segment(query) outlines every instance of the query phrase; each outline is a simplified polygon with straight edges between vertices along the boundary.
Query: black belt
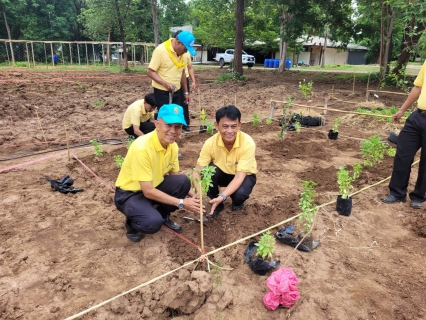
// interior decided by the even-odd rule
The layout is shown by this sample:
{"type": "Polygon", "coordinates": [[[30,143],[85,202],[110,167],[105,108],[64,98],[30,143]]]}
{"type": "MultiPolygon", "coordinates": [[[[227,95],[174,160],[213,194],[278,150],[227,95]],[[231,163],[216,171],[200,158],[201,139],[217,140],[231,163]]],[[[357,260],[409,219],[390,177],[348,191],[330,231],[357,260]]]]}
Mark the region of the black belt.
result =
{"type": "Polygon", "coordinates": [[[418,112],[422,115],[426,117],[426,110],[421,109],[417,109],[418,112]]]}

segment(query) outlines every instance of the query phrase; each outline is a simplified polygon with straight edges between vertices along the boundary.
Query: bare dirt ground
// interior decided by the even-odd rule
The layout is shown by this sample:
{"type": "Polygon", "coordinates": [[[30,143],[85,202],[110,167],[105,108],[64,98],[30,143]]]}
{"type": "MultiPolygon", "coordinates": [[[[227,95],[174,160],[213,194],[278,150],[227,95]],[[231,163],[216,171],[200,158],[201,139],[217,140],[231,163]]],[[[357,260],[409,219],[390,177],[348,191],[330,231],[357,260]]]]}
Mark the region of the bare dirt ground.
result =
{"type": "MultiPolygon", "coordinates": [[[[424,210],[410,209],[409,202],[392,205],[381,204],[379,198],[388,194],[387,181],[353,196],[352,214],[348,217],[337,215],[334,203],[320,207],[312,234],[322,242],[314,252],[306,253],[277,242],[274,256],[283,266],[293,269],[299,280],[300,299],[292,308],[267,311],[261,299],[267,291],[265,276],[255,275],[243,260],[243,253],[249,241],[257,241],[259,236],[233,245],[210,256],[210,260],[225,269],[213,267],[209,273],[205,264],[189,263],[199,257],[200,224],[183,220],[183,216],[197,217],[195,213],[178,210],[173,216],[183,227],[182,240],[164,228],[154,235],[148,235],[139,243],[132,243],[125,237],[124,216],[114,207],[112,189],[119,171],[112,156],[126,154],[125,135],[120,129],[122,114],[128,105],[152,89],[146,75],[117,75],[99,72],[36,73],[16,71],[0,73],[0,265],[0,319],[65,319],[152,279],[159,279],[128,294],[113,300],[81,317],[85,319],[349,319],[426,319],[425,284],[426,216],[424,210]],[[83,192],[65,195],[52,190],[45,177],[57,179],[68,173],[83,192]],[[98,180],[74,158],[69,161],[66,149],[67,134],[74,154],[103,181],[98,180]],[[88,142],[91,138],[102,141],[103,157],[96,157],[88,142]],[[186,263],[185,267],[164,277],[160,276],[186,263]]],[[[300,212],[298,205],[302,179],[318,182],[316,204],[323,204],[335,200],[338,192],[335,174],[341,165],[349,166],[361,161],[360,142],[373,135],[379,135],[385,142],[393,126],[382,121],[329,110],[325,117],[325,126],[302,128],[301,133],[289,132],[281,142],[277,137],[280,128],[276,122],[254,126],[250,122],[253,113],[260,113],[264,119],[270,114],[270,99],[279,101],[291,97],[297,98],[296,103],[307,104],[298,87],[299,81],[312,79],[314,95],[309,105],[323,105],[325,97],[334,90],[327,107],[349,111],[355,110],[355,103],[365,101],[366,83],[356,83],[354,91],[351,77],[346,80],[333,74],[291,71],[280,74],[272,70],[246,70],[247,82],[213,82],[224,69],[206,68],[195,72],[201,83],[199,94],[192,94],[193,132],[177,141],[184,156],[180,167],[184,173],[194,166],[203,142],[209,135],[195,132],[199,124],[197,111],[205,106],[212,121],[215,110],[225,104],[236,104],[243,112],[243,131],[252,135],[257,144],[258,180],[244,211],[232,212],[229,203],[217,219],[206,224],[204,231],[206,252],[212,251],[292,217],[300,212]],[[338,115],[343,117],[338,139],[334,141],[326,137],[332,121],[338,115]]],[[[354,184],[356,191],[389,177],[392,171],[393,159],[387,156],[382,163],[366,169],[354,184]]],[[[379,93],[379,102],[387,106],[401,106],[405,96],[379,93]]],[[[409,190],[413,187],[418,168],[414,165],[409,190]]],[[[282,103],[276,102],[275,117],[282,115],[282,103]]]]}

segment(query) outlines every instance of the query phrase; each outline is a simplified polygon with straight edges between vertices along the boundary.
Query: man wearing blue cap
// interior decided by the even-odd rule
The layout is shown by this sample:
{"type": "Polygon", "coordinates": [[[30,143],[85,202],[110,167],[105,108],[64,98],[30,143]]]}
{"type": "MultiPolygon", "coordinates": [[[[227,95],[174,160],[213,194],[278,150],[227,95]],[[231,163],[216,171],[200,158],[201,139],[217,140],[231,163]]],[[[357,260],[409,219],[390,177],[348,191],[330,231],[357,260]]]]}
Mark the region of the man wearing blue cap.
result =
{"type": "Polygon", "coordinates": [[[170,213],[178,209],[187,209],[198,213],[200,209],[200,203],[191,190],[191,184],[189,178],[185,175],[179,173],[178,148],[176,140],[182,132],[182,126],[186,125],[182,107],[175,104],[166,104],[158,111],[158,118],[155,122],[155,130],[136,139],[132,144],[128,151],[116,182],[115,205],[126,217],[126,235],[129,240],[136,242],[140,241],[146,234],[153,234],[160,230],[162,224],[177,232],[181,231],[181,226],[170,219],[170,213]]]}
{"type": "Polygon", "coordinates": [[[180,98],[182,94],[185,98],[184,100],[187,105],[190,99],[186,78],[185,69],[187,62],[183,55],[188,51],[192,56],[196,56],[196,52],[193,46],[195,39],[193,35],[188,31],[184,30],[178,34],[176,38],[171,38],[161,44],[154,50],[149,66],[148,75],[151,79],[158,110],[165,104],[169,103],[169,92],[174,92],[172,102],[176,104],[181,104],[180,98]]]}

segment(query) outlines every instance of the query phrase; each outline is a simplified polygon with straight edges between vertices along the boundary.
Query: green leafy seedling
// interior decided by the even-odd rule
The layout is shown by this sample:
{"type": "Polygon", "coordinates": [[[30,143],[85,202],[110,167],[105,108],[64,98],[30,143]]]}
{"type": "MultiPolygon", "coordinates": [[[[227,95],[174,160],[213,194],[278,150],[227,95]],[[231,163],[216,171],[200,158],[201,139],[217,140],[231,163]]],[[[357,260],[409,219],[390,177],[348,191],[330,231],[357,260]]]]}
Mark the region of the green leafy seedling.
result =
{"type": "Polygon", "coordinates": [[[301,129],[301,125],[300,121],[296,121],[294,124],[295,129],[297,133],[300,133],[301,129]]]}
{"type": "Polygon", "coordinates": [[[267,258],[271,259],[274,251],[275,239],[271,234],[270,231],[268,231],[262,235],[260,239],[255,245],[257,248],[256,254],[262,258],[262,259],[266,259],[267,258]]]}
{"type": "Polygon", "coordinates": [[[384,157],[384,153],[386,149],[386,145],[382,142],[379,136],[372,136],[368,140],[364,140],[362,143],[360,148],[362,152],[362,156],[364,160],[364,165],[368,166],[372,166],[377,163],[380,163],[381,161],[384,157]]]}
{"type": "Polygon", "coordinates": [[[313,222],[318,209],[317,206],[313,202],[313,200],[317,195],[314,188],[318,184],[313,181],[308,181],[302,180],[302,187],[303,189],[300,195],[301,196],[299,202],[299,207],[303,213],[299,217],[299,219],[303,225],[303,229],[306,234],[310,229],[313,222]]]}
{"type": "Polygon", "coordinates": [[[213,122],[209,122],[207,125],[207,132],[211,135],[213,135],[215,128],[213,122]]]}
{"type": "Polygon", "coordinates": [[[206,125],[207,115],[205,112],[205,110],[203,107],[201,110],[200,117],[200,121],[201,125],[205,126],[206,125]]]}
{"type": "Polygon", "coordinates": [[[314,82],[310,81],[307,83],[306,84],[305,79],[303,79],[303,82],[299,82],[299,87],[304,98],[307,99],[308,97],[312,97],[312,89],[313,83],[314,82]]]}
{"type": "Polygon", "coordinates": [[[96,140],[91,140],[89,141],[94,147],[95,151],[95,155],[97,156],[101,156],[103,155],[102,151],[103,152],[99,142],[96,140]]]}
{"type": "Polygon", "coordinates": [[[272,119],[271,118],[267,118],[265,121],[267,125],[270,125],[272,123],[272,119]]]}
{"type": "Polygon", "coordinates": [[[332,129],[334,133],[338,132],[340,121],[340,117],[336,117],[333,121],[333,129],[332,129]]]}
{"type": "Polygon", "coordinates": [[[96,106],[100,106],[105,104],[105,101],[101,100],[99,101],[94,102],[95,107],[96,106]]]}
{"type": "Polygon", "coordinates": [[[252,116],[252,122],[253,126],[257,126],[258,124],[262,122],[262,120],[259,114],[255,113],[252,116]]]}
{"type": "Polygon", "coordinates": [[[188,176],[192,183],[193,182],[197,186],[201,183],[201,187],[202,197],[206,196],[207,192],[208,192],[209,188],[213,186],[212,182],[212,178],[215,173],[216,168],[217,167],[208,165],[203,168],[204,169],[198,170],[200,169],[195,168],[189,171],[188,176]],[[201,179],[200,180],[196,179],[194,182],[192,173],[196,171],[200,172],[201,179]]]}
{"type": "Polygon", "coordinates": [[[388,156],[393,157],[395,157],[396,153],[396,148],[390,147],[390,148],[386,150],[386,151],[388,155],[388,156]]]}
{"type": "Polygon", "coordinates": [[[120,155],[115,155],[114,158],[114,160],[118,167],[121,169],[124,161],[124,157],[120,155]]]}
{"type": "Polygon", "coordinates": [[[348,171],[347,170],[346,171],[344,166],[342,166],[337,173],[337,180],[339,187],[339,194],[341,195],[342,199],[346,199],[348,198],[350,193],[353,188],[352,184],[351,184],[354,179],[350,175],[348,171]]]}
{"type": "Polygon", "coordinates": [[[360,164],[355,164],[353,167],[353,180],[358,179],[362,171],[362,165],[360,164]]]}

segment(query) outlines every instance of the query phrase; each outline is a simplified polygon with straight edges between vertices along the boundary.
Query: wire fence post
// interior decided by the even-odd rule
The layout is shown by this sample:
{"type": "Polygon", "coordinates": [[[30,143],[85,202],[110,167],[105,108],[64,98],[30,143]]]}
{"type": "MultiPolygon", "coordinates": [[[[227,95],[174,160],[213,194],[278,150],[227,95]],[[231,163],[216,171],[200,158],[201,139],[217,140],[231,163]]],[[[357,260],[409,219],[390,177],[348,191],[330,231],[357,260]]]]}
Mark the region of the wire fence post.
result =
{"type": "Polygon", "coordinates": [[[102,58],[103,68],[105,68],[105,59],[106,55],[104,53],[104,45],[102,42],[101,46],[102,44],[102,58]]]}
{"type": "Polygon", "coordinates": [[[85,47],[86,61],[86,66],[89,66],[88,55],[87,46],[87,42],[85,42],[85,47]]]}
{"type": "Polygon", "coordinates": [[[54,43],[50,42],[51,52],[52,62],[53,68],[55,66],[53,56],[54,55],[53,48],[53,44],[54,43]]]}
{"type": "Polygon", "coordinates": [[[80,60],[79,45],[77,42],[77,46],[78,60],[79,66],[81,66],[80,60]]]}
{"type": "Polygon", "coordinates": [[[44,47],[45,57],[46,68],[48,69],[47,56],[46,43],[44,43],[44,47]]]}
{"type": "Polygon", "coordinates": [[[36,67],[35,63],[34,50],[33,42],[31,41],[32,56],[33,64],[34,69],[36,67]]]}
{"type": "Polygon", "coordinates": [[[6,41],[5,44],[6,51],[8,62],[9,68],[10,66],[10,61],[7,45],[6,41]]]}
{"type": "Polygon", "coordinates": [[[27,60],[28,65],[26,66],[29,68],[31,68],[30,63],[29,52],[28,43],[26,42],[25,44],[26,46],[27,60]]]}
{"type": "Polygon", "coordinates": [[[69,47],[70,57],[70,61],[71,67],[73,63],[72,56],[72,48],[71,43],[69,43],[69,47]]]}
{"type": "Polygon", "coordinates": [[[92,42],[92,46],[93,60],[93,64],[96,65],[95,58],[95,54],[94,45],[92,42]]]}

